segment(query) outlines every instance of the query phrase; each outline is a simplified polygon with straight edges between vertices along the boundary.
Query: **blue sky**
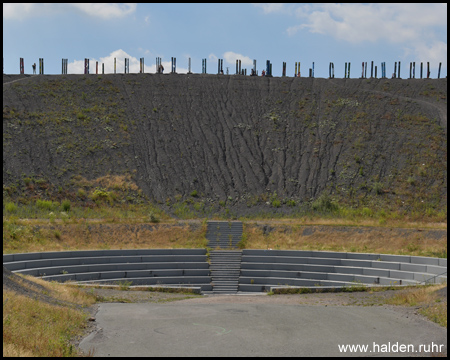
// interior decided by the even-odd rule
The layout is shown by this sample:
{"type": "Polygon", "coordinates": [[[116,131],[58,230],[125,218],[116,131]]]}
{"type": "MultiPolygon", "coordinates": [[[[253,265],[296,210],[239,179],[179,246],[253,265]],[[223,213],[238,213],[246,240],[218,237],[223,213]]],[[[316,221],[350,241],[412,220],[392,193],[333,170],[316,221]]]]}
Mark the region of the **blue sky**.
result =
{"type": "Polygon", "coordinates": [[[381,62],[386,62],[388,77],[393,73],[395,61],[401,61],[401,78],[409,78],[409,62],[416,61],[416,78],[420,62],[430,62],[432,78],[437,78],[438,62],[442,62],[441,77],[447,76],[447,4],[279,4],[92,4],[7,4],[3,3],[3,43],[4,73],[19,74],[19,57],[24,57],[25,73],[32,73],[32,64],[44,58],[44,74],[61,74],[61,58],[68,58],[68,73],[83,74],[84,58],[90,58],[90,72],[95,74],[95,63],[104,64],[106,74],[114,71],[114,58],[117,58],[117,73],[124,73],[124,57],[130,58],[130,73],[139,73],[139,58],[144,57],[146,73],[155,73],[156,57],[160,57],[167,73],[171,68],[171,57],[176,57],[177,73],[187,73],[189,57],[193,73],[202,73],[202,59],[207,58],[207,73],[217,74],[217,59],[223,59],[224,72],[228,66],[230,75],[235,73],[237,58],[249,74],[253,64],[253,59],[257,59],[257,69],[260,74],[267,60],[271,60],[274,76],[282,76],[282,62],[287,62],[287,76],[294,76],[295,62],[301,62],[301,75],[306,76],[314,61],[314,77],[328,77],[329,62],[334,62],[335,77],[344,77],[345,62],[351,62],[351,78],[361,77],[361,63],[374,61],[378,68],[378,77],[381,72],[381,62]]]}

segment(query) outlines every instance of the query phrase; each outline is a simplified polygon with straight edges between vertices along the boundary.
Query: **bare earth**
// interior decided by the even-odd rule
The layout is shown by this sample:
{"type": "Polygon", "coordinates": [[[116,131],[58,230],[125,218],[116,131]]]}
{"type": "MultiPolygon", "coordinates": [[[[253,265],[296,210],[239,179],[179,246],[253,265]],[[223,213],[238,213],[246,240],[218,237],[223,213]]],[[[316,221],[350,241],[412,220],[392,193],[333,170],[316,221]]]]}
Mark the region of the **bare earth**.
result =
{"type": "MultiPolygon", "coordinates": [[[[349,305],[372,306],[384,305],[385,300],[406,291],[407,290],[389,290],[370,293],[368,292],[317,293],[307,294],[277,295],[267,295],[262,293],[231,295],[203,295],[166,293],[143,291],[126,291],[111,289],[93,289],[88,291],[92,291],[97,295],[108,299],[108,302],[159,303],[171,301],[182,301],[183,303],[198,304],[234,303],[277,304],[284,304],[289,305],[298,304],[324,306],[345,306],[349,305]]],[[[408,307],[407,309],[414,313],[420,307],[408,307]]],[[[443,300],[447,302],[447,297],[446,292],[441,295],[443,300]]],[[[399,306],[393,306],[396,308],[403,308],[399,306]]]]}

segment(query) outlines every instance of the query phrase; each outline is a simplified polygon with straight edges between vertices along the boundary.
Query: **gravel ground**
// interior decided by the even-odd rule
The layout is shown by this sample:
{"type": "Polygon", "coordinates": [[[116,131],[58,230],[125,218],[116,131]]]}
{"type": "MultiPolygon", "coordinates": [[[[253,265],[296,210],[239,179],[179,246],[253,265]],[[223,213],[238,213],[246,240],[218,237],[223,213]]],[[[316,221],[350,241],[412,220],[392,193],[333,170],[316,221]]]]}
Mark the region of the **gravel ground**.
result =
{"type": "Polygon", "coordinates": [[[86,291],[91,292],[100,297],[103,298],[103,302],[120,302],[129,303],[127,302],[140,303],[148,302],[157,303],[181,300],[188,298],[197,297],[203,297],[202,295],[190,294],[172,293],[145,291],[128,290],[126,291],[122,290],[110,289],[103,289],[86,289],[86,291]]]}
{"type": "MultiPolygon", "coordinates": [[[[156,302],[179,301],[190,303],[202,303],[206,304],[223,303],[246,303],[277,304],[294,304],[338,306],[355,305],[368,306],[383,305],[387,299],[407,291],[407,289],[399,290],[390,290],[374,292],[355,292],[298,294],[282,295],[248,294],[228,295],[202,295],[152,292],[146,291],[126,291],[111,289],[93,289],[85,291],[92,291],[97,295],[105,298],[109,302],[156,302]]],[[[447,302],[447,293],[440,290],[439,293],[443,300],[447,302]]]]}

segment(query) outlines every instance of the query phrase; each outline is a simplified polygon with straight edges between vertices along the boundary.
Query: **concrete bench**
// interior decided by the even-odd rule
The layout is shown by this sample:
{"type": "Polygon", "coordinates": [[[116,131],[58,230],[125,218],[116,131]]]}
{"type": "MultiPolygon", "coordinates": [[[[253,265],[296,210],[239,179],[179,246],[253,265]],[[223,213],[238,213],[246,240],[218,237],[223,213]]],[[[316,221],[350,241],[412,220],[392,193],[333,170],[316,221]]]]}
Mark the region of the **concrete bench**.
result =
{"type": "Polygon", "coordinates": [[[12,271],[15,271],[23,269],[27,269],[49,267],[61,267],[74,265],[97,264],[122,263],[133,263],[156,262],[206,262],[206,255],[150,255],[142,256],[136,255],[134,256],[112,256],[114,257],[105,256],[94,257],[60,258],[32,260],[26,260],[2,263],[5,267],[12,271]]]}
{"type": "Polygon", "coordinates": [[[243,285],[248,291],[262,287],[266,288],[275,283],[290,286],[310,286],[311,281],[323,286],[326,281],[389,285],[409,285],[427,282],[439,283],[446,282],[446,259],[431,258],[399,255],[379,254],[346,253],[318,251],[260,250],[242,250],[241,275],[238,285],[243,285]],[[250,280],[253,287],[247,287],[250,280]]]}
{"type": "MultiPolygon", "coordinates": [[[[381,254],[346,253],[322,251],[258,250],[242,250],[242,260],[240,264],[239,291],[265,291],[272,286],[300,286],[304,287],[325,286],[339,287],[359,284],[402,285],[429,282],[438,283],[447,282],[447,259],[381,254]]],[[[206,291],[211,290],[210,266],[207,261],[206,249],[130,249],[128,250],[107,250],[52,252],[13,254],[3,255],[4,266],[11,271],[36,276],[41,276],[47,280],[77,282],[81,284],[130,282],[134,285],[192,286],[196,284],[206,291]]]]}
{"type": "Polygon", "coordinates": [[[206,249],[125,249],[123,250],[91,250],[69,251],[44,252],[30,253],[6,254],[3,255],[3,263],[16,261],[33,260],[45,259],[64,258],[96,257],[130,256],[137,255],[143,256],[146,255],[206,255],[206,249]]]}
{"type": "Polygon", "coordinates": [[[61,267],[50,267],[26,269],[21,269],[19,273],[35,276],[52,275],[64,273],[72,273],[95,272],[129,270],[127,271],[136,270],[148,270],[171,269],[205,269],[209,271],[209,265],[206,261],[204,262],[161,262],[153,263],[155,262],[136,263],[102,264],[80,265],[73,265],[61,267]]]}
{"type": "Polygon", "coordinates": [[[128,250],[104,250],[82,251],[52,252],[17,254],[8,254],[3,256],[4,266],[14,272],[27,274],[41,277],[46,280],[63,282],[68,281],[83,283],[90,283],[94,282],[105,283],[130,282],[134,285],[156,285],[163,284],[169,286],[186,286],[199,285],[203,289],[211,289],[211,277],[205,249],[132,249],[128,250]]]}

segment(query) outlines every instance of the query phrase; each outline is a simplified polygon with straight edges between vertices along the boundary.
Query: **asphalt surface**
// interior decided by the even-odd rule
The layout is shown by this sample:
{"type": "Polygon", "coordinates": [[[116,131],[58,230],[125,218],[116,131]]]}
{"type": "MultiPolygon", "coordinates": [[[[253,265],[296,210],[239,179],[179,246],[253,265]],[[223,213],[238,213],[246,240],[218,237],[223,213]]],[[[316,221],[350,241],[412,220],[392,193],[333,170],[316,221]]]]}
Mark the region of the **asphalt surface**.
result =
{"type": "Polygon", "coordinates": [[[122,303],[104,303],[99,305],[99,310],[96,316],[97,330],[81,341],[80,348],[86,353],[93,350],[95,356],[144,356],[148,357],[165,356],[422,356],[430,355],[440,345],[445,344],[441,349],[446,353],[447,329],[401,309],[387,306],[326,306],[244,303],[232,303],[228,301],[212,303],[191,302],[187,300],[161,304],[149,303],[126,304],[122,303]],[[339,345],[368,345],[367,351],[348,352],[339,352],[339,345]],[[418,352],[420,345],[434,346],[425,348],[423,353],[418,352]]]}

